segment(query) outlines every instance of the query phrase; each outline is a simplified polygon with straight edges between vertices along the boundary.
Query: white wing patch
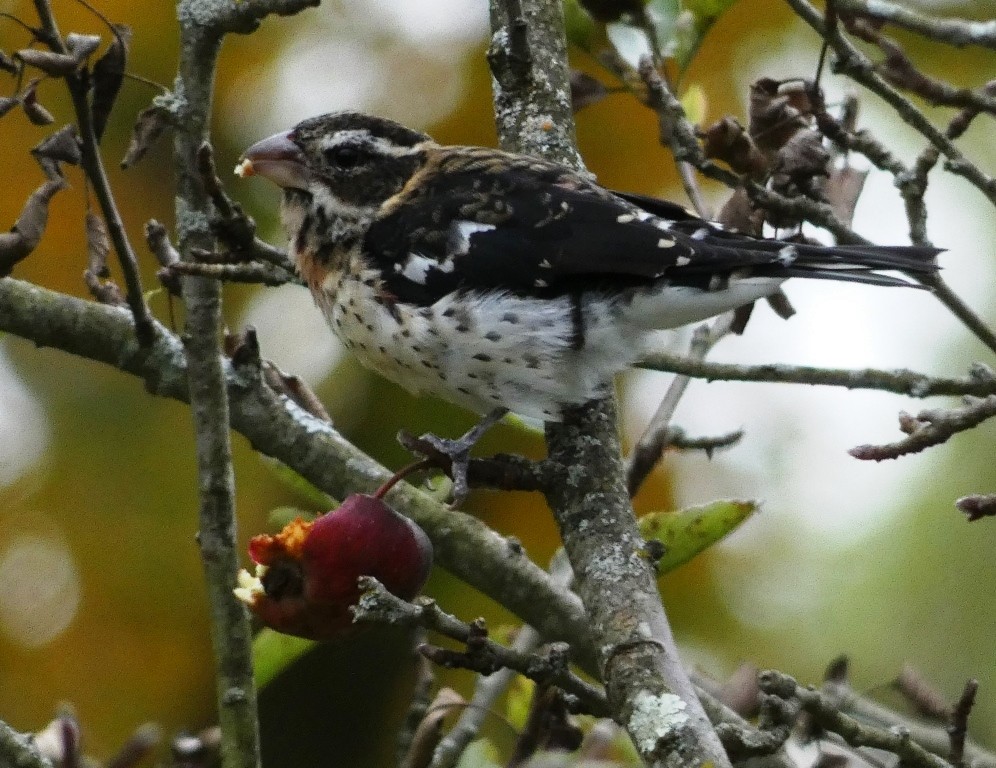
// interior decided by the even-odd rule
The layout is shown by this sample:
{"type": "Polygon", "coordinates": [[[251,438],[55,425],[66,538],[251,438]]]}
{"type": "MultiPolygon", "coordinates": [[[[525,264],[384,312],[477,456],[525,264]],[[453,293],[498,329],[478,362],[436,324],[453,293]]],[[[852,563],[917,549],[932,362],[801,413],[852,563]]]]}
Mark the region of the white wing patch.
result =
{"type": "Polygon", "coordinates": [[[404,263],[395,263],[395,270],[408,280],[421,285],[425,285],[428,273],[432,269],[439,269],[440,265],[436,260],[429,258],[417,253],[410,253],[404,263]]]}
{"type": "Polygon", "coordinates": [[[470,238],[473,234],[495,230],[495,225],[466,220],[455,220],[450,227],[450,233],[448,243],[448,251],[452,254],[466,254],[470,248],[470,238]]]}

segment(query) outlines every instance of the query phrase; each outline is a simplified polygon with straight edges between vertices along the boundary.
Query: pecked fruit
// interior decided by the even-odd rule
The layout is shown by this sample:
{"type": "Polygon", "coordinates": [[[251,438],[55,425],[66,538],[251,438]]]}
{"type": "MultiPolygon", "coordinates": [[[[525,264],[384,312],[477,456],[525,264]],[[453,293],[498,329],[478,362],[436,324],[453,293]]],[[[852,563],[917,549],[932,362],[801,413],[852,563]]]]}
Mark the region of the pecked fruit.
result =
{"type": "Polygon", "coordinates": [[[359,600],[358,576],[374,576],[392,593],[405,599],[412,599],[425,583],[432,565],[432,545],[424,531],[414,522],[394,511],[378,496],[355,494],[346,498],[339,508],[323,515],[312,522],[296,519],[275,535],[257,535],[250,540],[249,553],[256,565],[256,576],[240,570],[235,593],[266,625],[279,632],[317,640],[330,639],[345,634],[352,626],[352,615],[348,608],[359,600]]]}

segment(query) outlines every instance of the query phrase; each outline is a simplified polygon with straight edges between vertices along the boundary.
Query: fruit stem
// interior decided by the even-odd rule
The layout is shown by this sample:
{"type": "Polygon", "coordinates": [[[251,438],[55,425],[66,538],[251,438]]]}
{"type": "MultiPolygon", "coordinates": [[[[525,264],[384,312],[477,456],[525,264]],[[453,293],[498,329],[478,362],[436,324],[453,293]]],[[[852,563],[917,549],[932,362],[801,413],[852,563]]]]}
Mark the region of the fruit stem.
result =
{"type": "Polygon", "coordinates": [[[410,475],[418,471],[432,467],[432,461],[429,459],[422,459],[406,466],[399,470],[380,487],[373,495],[374,498],[381,499],[401,480],[410,475]]]}

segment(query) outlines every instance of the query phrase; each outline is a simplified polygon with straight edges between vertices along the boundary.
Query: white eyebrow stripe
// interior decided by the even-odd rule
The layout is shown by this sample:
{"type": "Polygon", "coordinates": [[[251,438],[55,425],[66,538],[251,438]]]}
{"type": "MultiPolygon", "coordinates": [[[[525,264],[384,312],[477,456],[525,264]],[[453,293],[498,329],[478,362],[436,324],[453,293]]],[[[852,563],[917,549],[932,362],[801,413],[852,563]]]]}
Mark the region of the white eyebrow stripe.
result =
{"type": "Polygon", "coordinates": [[[320,147],[323,151],[341,145],[351,145],[359,147],[368,147],[378,154],[393,157],[402,157],[421,152],[431,141],[420,142],[412,146],[399,145],[379,136],[375,136],[367,129],[343,129],[321,140],[320,147]]]}

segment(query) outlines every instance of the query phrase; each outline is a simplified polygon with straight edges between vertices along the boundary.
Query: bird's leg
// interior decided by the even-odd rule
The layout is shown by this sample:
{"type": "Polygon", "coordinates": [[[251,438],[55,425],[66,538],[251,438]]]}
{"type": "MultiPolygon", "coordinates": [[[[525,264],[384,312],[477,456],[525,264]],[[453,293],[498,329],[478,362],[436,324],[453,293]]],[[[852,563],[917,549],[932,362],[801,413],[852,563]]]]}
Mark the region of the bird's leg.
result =
{"type": "Polygon", "coordinates": [[[451,496],[452,506],[458,506],[464,501],[469,492],[468,475],[471,449],[489,429],[502,419],[508,411],[504,408],[496,408],[483,417],[481,421],[459,438],[455,439],[442,438],[431,433],[427,433],[415,438],[402,431],[399,435],[399,441],[406,449],[436,461],[447,471],[453,482],[451,496]]]}

